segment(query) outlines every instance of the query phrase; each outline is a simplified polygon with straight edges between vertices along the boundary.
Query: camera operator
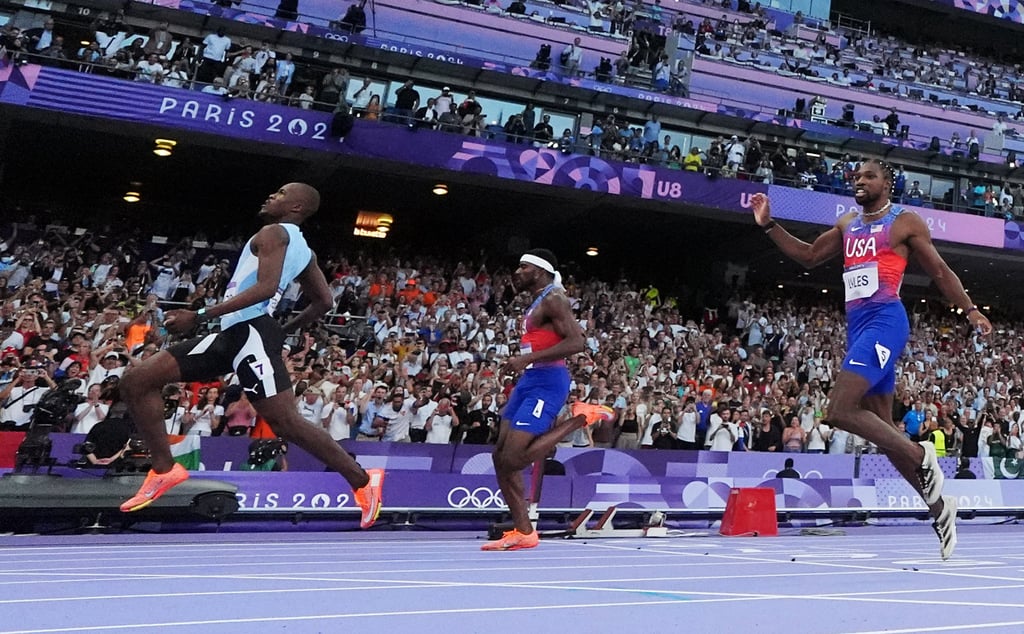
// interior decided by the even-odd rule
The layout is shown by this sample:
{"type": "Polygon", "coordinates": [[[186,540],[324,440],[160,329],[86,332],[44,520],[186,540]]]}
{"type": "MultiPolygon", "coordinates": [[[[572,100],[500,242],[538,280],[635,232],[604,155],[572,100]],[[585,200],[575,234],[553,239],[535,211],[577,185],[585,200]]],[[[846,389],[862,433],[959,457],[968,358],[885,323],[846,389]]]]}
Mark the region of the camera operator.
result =
{"type": "Polygon", "coordinates": [[[0,431],[22,430],[27,429],[30,424],[35,407],[46,393],[57,386],[38,361],[33,360],[20,370],[17,380],[10,383],[0,394],[0,403],[3,407],[0,417],[0,431]]]}
{"type": "Polygon", "coordinates": [[[164,406],[164,418],[167,435],[179,435],[192,426],[194,418],[189,410],[190,398],[189,394],[174,384],[170,384],[164,387],[162,394],[164,406]]]}

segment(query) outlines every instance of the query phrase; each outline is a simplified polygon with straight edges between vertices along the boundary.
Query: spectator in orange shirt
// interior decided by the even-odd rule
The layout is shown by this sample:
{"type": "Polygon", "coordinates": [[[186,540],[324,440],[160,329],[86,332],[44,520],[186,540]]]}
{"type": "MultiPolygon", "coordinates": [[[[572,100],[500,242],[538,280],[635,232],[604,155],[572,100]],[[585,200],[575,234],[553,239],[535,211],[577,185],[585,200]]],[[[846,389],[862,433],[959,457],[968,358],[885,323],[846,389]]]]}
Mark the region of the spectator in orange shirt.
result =
{"type": "Polygon", "coordinates": [[[405,300],[405,303],[411,305],[414,300],[420,298],[422,293],[415,279],[409,279],[406,283],[405,287],[397,294],[400,298],[405,300]]]}
{"type": "Polygon", "coordinates": [[[438,281],[434,281],[428,290],[423,294],[422,299],[423,304],[429,308],[433,306],[437,301],[438,297],[443,294],[442,283],[438,281]]]}
{"type": "Polygon", "coordinates": [[[125,347],[130,352],[134,351],[136,347],[145,343],[147,336],[152,329],[155,318],[155,311],[151,310],[146,310],[133,320],[126,329],[125,347]]]}
{"type": "Polygon", "coordinates": [[[368,297],[371,302],[380,300],[384,298],[389,298],[394,296],[394,286],[393,282],[389,281],[388,277],[384,272],[378,275],[377,279],[370,287],[368,297]]]}

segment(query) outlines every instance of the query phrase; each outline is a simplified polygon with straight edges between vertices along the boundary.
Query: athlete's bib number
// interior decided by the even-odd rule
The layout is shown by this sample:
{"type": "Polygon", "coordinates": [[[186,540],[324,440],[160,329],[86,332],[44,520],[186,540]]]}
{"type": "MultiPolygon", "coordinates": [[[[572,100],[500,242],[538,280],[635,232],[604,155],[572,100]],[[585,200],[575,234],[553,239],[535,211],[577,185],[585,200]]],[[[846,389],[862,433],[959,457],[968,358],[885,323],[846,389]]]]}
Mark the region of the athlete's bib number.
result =
{"type": "Polygon", "coordinates": [[[872,296],[878,291],[879,283],[877,263],[871,262],[848,269],[843,275],[845,291],[845,298],[847,302],[872,296]]]}
{"type": "MultiPolygon", "coordinates": [[[[520,356],[524,356],[532,353],[532,344],[527,342],[521,342],[520,351],[520,356]]],[[[525,369],[530,369],[534,367],[533,364],[528,364],[525,369]]]]}
{"type": "Polygon", "coordinates": [[[279,303],[282,298],[282,292],[278,291],[269,301],[266,311],[266,314],[271,315],[275,312],[279,303]]]}

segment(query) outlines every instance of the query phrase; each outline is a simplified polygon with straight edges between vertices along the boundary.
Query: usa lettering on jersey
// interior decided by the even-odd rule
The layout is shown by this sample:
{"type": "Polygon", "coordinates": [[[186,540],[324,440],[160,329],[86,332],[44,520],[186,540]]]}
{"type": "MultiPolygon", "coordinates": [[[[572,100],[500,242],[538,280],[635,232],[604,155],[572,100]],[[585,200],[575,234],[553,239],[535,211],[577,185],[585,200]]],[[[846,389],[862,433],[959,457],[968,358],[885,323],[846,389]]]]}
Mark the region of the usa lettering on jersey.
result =
{"type": "Polygon", "coordinates": [[[868,256],[875,257],[877,256],[876,236],[872,236],[865,238],[857,238],[849,237],[845,242],[845,256],[848,258],[860,258],[868,256]]]}

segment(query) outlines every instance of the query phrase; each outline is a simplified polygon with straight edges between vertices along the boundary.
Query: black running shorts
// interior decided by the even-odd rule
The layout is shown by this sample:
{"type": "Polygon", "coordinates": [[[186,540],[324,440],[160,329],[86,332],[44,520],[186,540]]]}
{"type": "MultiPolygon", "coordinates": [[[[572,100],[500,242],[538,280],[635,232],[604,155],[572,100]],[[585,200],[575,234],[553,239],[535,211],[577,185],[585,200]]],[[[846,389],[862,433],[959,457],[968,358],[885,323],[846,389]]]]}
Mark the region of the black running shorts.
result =
{"type": "Polygon", "coordinates": [[[234,371],[238,376],[240,384],[250,401],[257,401],[292,389],[290,376],[282,357],[285,334],[279,323],[267,315],[236,324],[221,332],[195,338],[172,346],[167,350],[178,362],[182,381],[188,382],[209,380],[234,371]]]}

